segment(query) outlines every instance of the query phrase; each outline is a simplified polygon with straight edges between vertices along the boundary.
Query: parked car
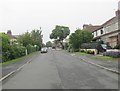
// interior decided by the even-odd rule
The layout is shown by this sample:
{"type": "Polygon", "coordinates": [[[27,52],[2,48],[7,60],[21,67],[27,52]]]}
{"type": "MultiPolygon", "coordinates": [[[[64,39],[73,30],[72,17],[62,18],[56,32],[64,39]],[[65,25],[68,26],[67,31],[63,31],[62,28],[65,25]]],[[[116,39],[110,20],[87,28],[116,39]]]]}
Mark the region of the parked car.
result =
{"type": "Polygon", "coordinates": [[[41,48],[41,53],[47,53],[48,51],[47,47],[43,47],[45,48],[41,48]]]}

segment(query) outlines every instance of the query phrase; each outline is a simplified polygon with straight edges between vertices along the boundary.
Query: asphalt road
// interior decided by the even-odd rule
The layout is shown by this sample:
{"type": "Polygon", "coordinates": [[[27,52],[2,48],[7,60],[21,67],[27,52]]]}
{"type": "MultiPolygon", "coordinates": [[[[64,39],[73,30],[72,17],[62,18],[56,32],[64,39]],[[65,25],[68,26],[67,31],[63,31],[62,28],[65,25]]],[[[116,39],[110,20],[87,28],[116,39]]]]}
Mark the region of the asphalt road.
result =
{"type": "Polygon", "coordinates": [[[118,75],[114,73],[101,69],[90,64],[84,62],[78,58],[71,55],[63,51],[49,50],[48,53],[40,54],[29,63],[25,65],[22,69],[11,76],[7,79],[3,81],[3,89],[117,89],[118,87],[118,75]]]}

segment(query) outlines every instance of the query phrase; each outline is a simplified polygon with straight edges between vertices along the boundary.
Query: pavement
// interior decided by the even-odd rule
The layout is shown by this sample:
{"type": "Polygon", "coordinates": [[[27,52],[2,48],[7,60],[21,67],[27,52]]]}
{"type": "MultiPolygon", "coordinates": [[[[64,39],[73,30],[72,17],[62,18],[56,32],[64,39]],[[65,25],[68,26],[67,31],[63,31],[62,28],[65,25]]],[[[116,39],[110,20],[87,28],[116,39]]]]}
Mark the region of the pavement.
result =
{"type": "Polygon", "coordinates": [[[71,55],[61,50],[48,50],[48,53],[41,54],[37,54],[37,56],[24,66],[19,70],[13,74],[8,78],[2,81],[2,88],[5,89],[118,89],[118,74],[113,73],[100,68],[87,63],[83,61],[79,58],[75,56],[71,56],[71,55]]]}

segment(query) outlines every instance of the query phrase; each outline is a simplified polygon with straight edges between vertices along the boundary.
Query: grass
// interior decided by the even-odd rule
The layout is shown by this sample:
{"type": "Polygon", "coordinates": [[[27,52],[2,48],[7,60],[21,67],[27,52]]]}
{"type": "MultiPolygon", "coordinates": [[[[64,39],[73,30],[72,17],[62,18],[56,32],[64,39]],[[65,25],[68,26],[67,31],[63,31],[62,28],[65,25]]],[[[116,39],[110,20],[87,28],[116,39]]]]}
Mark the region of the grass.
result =
{"type": "Polygon", "coordinates": [[[1,63],[0,62],[0,66],[3,65],[1,66],[6,66],[12,64],[13,64],[20,61],[25,59],[35,54],[37,52],[33,53],[32,53],[22,57],[8,61],[1,63]]]}
{"type": "Polygon", "coordinates": [[[81,52],[75,52],[75,54],[82,55],[89,55],[89,54],[81,52]]]}
{"type": "Polygon", "coordinates": [[[75,54],[80,55],[86,56],[91,58],[100,60],[105,61],[109,61],[116,60],[116,61],[120,58],[114,58],[106,56],[98,55],[94,55],[81,52],[75,52],[75,54]]]}
{"type": "Polygon", "coordinates": [[[114,58],[107,56],[100,56],[96,55],[98,56],[92,56],[92,58],[93,58],[105,61],[109,61],[112,60],[110,61],[114,60],[118,60],[118,58],[114,58]]]}

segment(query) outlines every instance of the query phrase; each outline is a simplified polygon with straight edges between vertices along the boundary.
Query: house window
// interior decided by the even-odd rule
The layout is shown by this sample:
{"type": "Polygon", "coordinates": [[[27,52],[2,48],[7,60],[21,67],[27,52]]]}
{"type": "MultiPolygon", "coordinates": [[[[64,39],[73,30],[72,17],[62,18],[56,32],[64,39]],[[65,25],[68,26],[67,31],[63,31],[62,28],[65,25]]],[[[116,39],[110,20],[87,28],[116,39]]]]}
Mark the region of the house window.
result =
{"type": "Polygon", "coordinates": [[[96,37],[97,35],[97,30],[96,32],[96,37]]]}
{"type": "Polygon", "coordinates": [[[101,34],[103,34],[103,30],[101,30],[101,34]]]}

